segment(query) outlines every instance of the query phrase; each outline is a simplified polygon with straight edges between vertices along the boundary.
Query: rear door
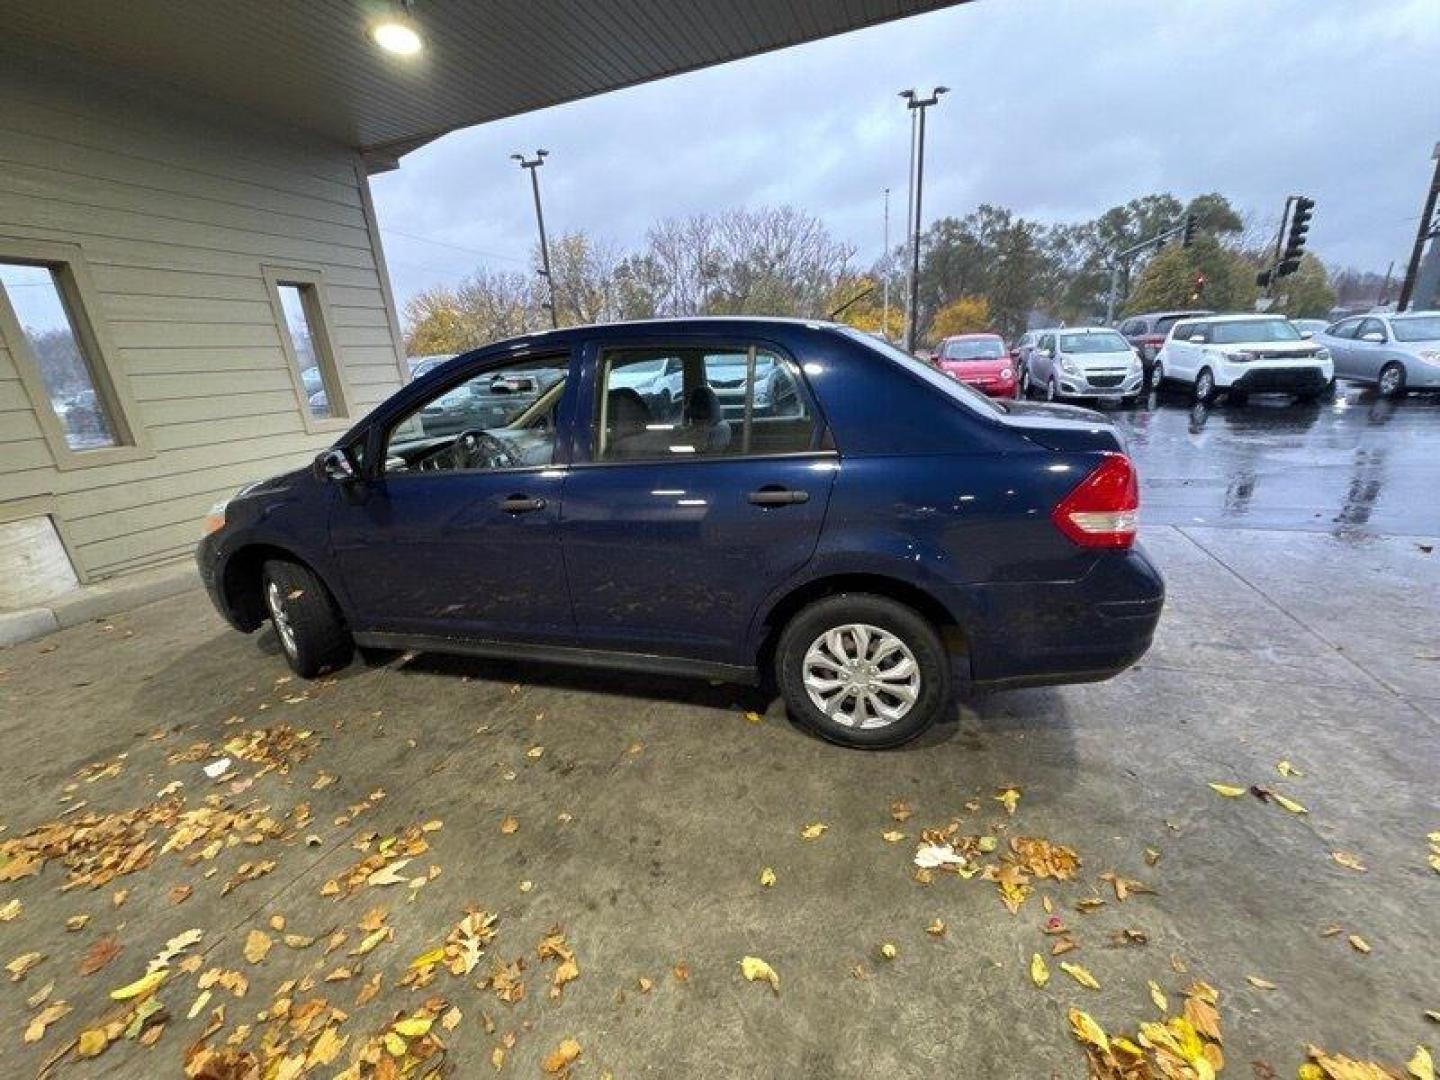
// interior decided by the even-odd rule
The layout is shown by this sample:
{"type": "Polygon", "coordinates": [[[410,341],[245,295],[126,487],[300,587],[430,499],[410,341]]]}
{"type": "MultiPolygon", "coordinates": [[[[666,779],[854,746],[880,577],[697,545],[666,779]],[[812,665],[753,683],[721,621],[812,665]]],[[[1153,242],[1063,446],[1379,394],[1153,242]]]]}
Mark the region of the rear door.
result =
{"type": "Polygon", "coordinates": [[[594,345],[587,354],[582,428],[577,424],[577,454],[566,482],[562,538],[579,643],[588,647],[746,664],[740,649],[760,601],[811,558],[817,544],[838,460],[798,368],[782,350],[761,340],[683,340],[673,345],[594,345]],[[680,415],[661,418],[626,384],[625,369],[657,360],[677,362],[683,373],[680,415]]]}
{"type": "Polygon", "coordinates": [[[1354,339],[1347,344],[1347,351],[1351,354],[1350,370],[1355,377],[1373,381],[1378,379],[1378,373],[1390,356],[1390,336],[1381,320],[1374,318],[1365,318],[1357,327],[1354,339]],[[1365,341],[1366,335],[1379,336],[1381,341],[1365,341]]]}

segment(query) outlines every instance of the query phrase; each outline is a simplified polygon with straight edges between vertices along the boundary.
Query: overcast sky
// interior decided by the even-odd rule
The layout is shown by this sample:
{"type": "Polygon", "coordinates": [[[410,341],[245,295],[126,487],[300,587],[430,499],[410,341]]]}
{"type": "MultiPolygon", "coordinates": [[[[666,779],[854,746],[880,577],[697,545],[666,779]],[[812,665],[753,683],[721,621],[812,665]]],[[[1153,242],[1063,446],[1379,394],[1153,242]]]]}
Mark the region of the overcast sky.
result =
{"type": "Polygon", "coordinates": [[[977,0],[960,6],[450,134],[403,159],[401,168],[371,181],[399,304],[425,286],[456,283],[476,268],[523,269],[536,234],[528,182],[507,155],[546,146],[552,154],[541,175],[549,231],[583,230],[625,246],[637,245],[656,218],[784,202],[817,214],[868,263],[883,250],[882,189],[890,187],[892,234],[897,243],[904,223],[909,121],[897,90],[943,83],[953,90],[929,116],[924,218],[965,214],[986,201],[1043,221],[1082,220],[1137,195],[1168,190],[1183,198],[1215,189],[1256,215],[1276,217],[1289,192],[1318,199],[1310,246],[1329,263],[1378,270],[1407,258],[1440,131],[1440,0],[977,0]]]}

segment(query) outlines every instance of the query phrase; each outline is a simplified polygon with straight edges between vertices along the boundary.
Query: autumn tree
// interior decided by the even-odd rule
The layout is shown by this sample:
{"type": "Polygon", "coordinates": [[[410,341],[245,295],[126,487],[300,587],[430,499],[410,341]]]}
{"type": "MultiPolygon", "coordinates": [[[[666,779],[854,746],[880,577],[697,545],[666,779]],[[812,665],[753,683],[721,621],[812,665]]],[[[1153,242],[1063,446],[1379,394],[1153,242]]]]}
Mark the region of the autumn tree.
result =
{"type": "Polygon", "coordinates": [[[991,314],[988,301],[983,296],[964,295],[949,302],[938,310],[930,326],[930,340],[936,343],[948,336],[960,334],[982,332],[992,329],[991,314]]]}
{"type": "Polygon", "coordinates": [[[1277,298],[1276,308],[1293,318],[1328,318],[1336,303],[1337,292],[1330,284],[1329,276],[1323,263],[1313,253],[1307,252],[1302,255],[1299,268],[1294,274],[1280,280],[1276,288],[1277,298]]]}
{"type": "Polygon", "coordinates": [[[1124,314],[1192,307],[1202,307],[1220,311],[1252,311],[1258,291],[1254,281],[1256,266],[1242,254],[1223,246],[1212,236],[1201,234],[1189,249],[1176,245],[1168,245],[1149,262],[1124,306],[1124,314]],[[1204,275],[1204,285],[1196,296],[1198,275],[1204,275]]]}
{"type": "Polygon", "coordinates": [[[532,275],[516,272],[493,272],[481,269],[454,289],[439,287],[416,294],[406,306],[406,323],[409,328],[406,345],[409,356],[462,352],[491,342],[533,331],[549,325],[542,306],[538,283],[532,275]]]}

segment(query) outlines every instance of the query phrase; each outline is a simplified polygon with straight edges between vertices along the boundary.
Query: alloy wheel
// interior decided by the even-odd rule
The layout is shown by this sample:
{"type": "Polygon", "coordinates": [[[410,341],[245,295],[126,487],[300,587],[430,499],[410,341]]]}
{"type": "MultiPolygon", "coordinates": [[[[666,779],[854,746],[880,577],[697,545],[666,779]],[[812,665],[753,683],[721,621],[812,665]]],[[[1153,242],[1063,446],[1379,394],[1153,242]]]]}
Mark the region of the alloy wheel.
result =
{"type": "Polygon", "coordinates": [[[274,580],[266,582],[266,600],[277,634],[284,649],[289,656],[296,656],[297,649],[294,629],[290,619],[284,608],[278,584],[274,580]]]}
{"type": "Polygon", "coordinates": [[[1200,401],[1208,401],[1214,390],[1213,375],[1207,370],[1201,372],[1197,378],[1195,386],[1195,394],[1200,401]]]}
{"type": "Polygon", "coordinates": [[[1393,363],[1386,366],[1380,375],[1378,388],[1382,394],[1388,396],[1396,394],[1403,384],[1403,372],[1399,365],[1393,363]]]}
{"type": "Polygon", "coordinates": [[[855,623],[834,627],[820,634],[810,645],[803,659],[802,681],[810,701],[833,721],[847,727],[874,730],[897,722],[910,712],[921,694],[920,667],[911,649],[895,634],[870,624],[855,623]]]}

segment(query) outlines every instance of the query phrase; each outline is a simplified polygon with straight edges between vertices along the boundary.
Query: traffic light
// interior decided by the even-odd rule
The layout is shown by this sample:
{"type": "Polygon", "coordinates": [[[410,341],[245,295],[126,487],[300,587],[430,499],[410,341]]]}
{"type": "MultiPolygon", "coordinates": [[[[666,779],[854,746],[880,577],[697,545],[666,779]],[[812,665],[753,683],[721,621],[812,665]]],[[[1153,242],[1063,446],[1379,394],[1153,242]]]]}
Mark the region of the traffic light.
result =
{"type": "Polygon", "coordinates": [[[1192,292],[1189,298],[1191,302],[1199,301],[1203,295],[1206,283],[1206,275],[1202,272],[1197,272],[1194,276],[1192,283],[1192,292]]]}
{"type": "Polygon", "coordinates": [[[1275,270],[1275,277],[1283,277],[1298,271],[1315,205],[1315,200],[1302,196],[1296,196],[1286,244],[1281,260],[1275,270]]]}
{"type": "Polygon", "coordinates": [[[1192,244],[1195,238],[1198,224],[1196,215],[1192,213],[1187,213],[1184,221],[1182,239],[1182,247],[1189,248],[1192,244]]]}
{"type": "Polygon", "coordinates": [[[1256,285],[1261,288],[1268,288],[1272,279],[1272,272],[1268,269],[1257,274],[1256,279],[1256,285]]]}

